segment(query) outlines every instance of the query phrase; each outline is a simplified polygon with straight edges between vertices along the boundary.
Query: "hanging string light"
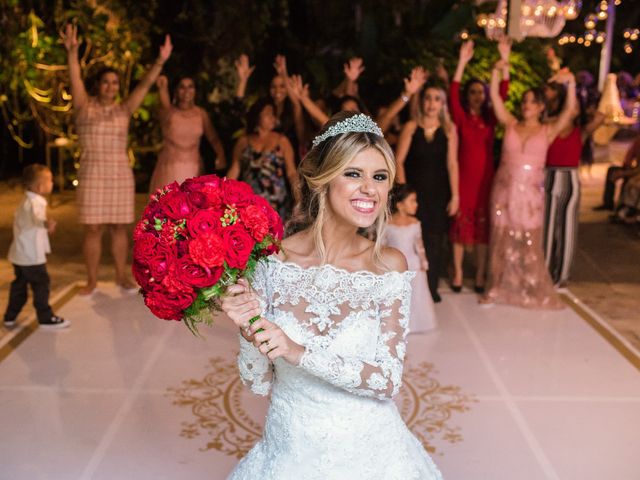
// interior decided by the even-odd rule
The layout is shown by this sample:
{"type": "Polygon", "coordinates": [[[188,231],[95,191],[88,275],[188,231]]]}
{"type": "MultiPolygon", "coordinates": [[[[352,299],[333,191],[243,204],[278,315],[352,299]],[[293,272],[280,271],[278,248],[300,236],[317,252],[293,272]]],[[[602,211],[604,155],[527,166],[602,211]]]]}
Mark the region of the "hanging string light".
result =
{"type": "Polygon", "coordinates": [[[596,25],[597,25],[598,19],[597,15],[593,14],[590,14],[585,17],[585,21],[584,23],[585,27],[587,30],[591,30],[595,29],[596,25]]]}
{"type": "MultiPolygon", "coordinates": [[[[555,37],[563,28],[566,20],[574,20],[579,14],[582,4],[581,0],[521,0],[521,10],[520,29],[524,36],[555,37]]],[[[505,35],[507,12],[507,0],[499,0],[498,5],[495,12],[490,14],[481,14],[477,16],[477,25],[485,30],[486,36],[491,39],[497,39],[505,35]]]]}
{"type": "Polygon", "coordinates": [[[599,20],[606,20],[608,17],[608,10],[609,6],[607,1],[606,0],[602,0],[598,6],[597,16],[599,20]]]}
{"type": "MultiPolygon", "coordinates": [[[[591,13],[585,16],[584,21],[585,31],[583,35],[579,36],[572,34],[564,33],[558,37],[558,45],[576,44],[588,47],[594,44],[603,45],[608,37],[605,32],[596,30],[599,21],[606,21],[608,18],[608,12],[611,1],[616,6],[620,6],[623,0],[600,0],[597,5],[595,13],[591,13]]],[[[624,32],[623,36],[626,41],[623,48],[625,53],[629,54],[633,52],[634,48],[633,42],[637,41],[640,37],[640,29],[634,28],[627,28],[624,32]]]]}
{"type": "Polygon", "coordinates": [[[623,31],[623,36],[626,41],[624,44],[623,48],[626,54],[631,54],[634,50],[634,43],[637,42],[640,37],[640,29],[636,28],[628,28],[623,31]]]}

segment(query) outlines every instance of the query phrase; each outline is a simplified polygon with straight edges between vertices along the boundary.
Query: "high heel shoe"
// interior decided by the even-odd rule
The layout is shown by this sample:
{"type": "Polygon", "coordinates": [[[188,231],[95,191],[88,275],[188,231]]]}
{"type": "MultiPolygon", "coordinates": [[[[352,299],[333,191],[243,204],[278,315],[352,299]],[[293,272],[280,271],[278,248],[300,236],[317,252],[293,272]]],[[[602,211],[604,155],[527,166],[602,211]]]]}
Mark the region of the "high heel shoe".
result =
{"type": "Polygon", "coordinates": [[[482,286],[474,285],[474,289],[475,293],[480,295],[485,293],[485,287],[483,284],[482,286]]]}
{"type": "Polygon", "coordinates": [[[462,289],[462,285],[457,285],[451,284],[451,290],[455,293],[460,293],[462,289]]]}

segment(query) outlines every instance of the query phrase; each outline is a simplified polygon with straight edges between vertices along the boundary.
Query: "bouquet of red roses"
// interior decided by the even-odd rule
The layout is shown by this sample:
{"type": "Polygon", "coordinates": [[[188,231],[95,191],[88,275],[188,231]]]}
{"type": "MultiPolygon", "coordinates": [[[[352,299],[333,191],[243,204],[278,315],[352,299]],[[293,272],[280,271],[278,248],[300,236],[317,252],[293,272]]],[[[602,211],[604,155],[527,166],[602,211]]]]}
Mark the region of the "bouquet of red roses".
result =
{"type": "Polygon", "coordinates": [[[235,283],[240,276],[250,279],[259,259],[278,251],[283,232],[283,223],[279,216],[264,198],[255,194],[249,185],[243,182],[207,175],[186,180],[180,185],[175,182],[166,186],[153,195],[134,231],[133,274],[140,287],[147,307],[159,318],[169,320],[182,320],[194,334],[198,336],[197,325],[201,323],[212,325],[212,311],[219,309],[218,300],[228,286],[235,283]]]}

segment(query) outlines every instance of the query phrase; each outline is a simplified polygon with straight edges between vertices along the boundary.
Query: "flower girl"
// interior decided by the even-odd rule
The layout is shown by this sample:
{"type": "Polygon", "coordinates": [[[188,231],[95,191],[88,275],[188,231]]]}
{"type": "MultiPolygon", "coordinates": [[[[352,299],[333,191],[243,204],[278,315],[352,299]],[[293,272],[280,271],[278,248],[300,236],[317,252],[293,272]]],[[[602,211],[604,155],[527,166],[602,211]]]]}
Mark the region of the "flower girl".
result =
{"type": "Polygon", "coordinates": [[[412,281],[412,288],[411,311],[409,329],[410,333],[419,333],[436,328],[436,319],[433,302],[428,288],[426,272],[429,268],[422,237],[422,224],[415,216],[418,207],[416,190],[406,184],[396,185],[391,194],[391,206],[392,216],[386,227],[383,238],[384,244],[398,249],[406,256],[409,270],[418,272],[412,281]]]}

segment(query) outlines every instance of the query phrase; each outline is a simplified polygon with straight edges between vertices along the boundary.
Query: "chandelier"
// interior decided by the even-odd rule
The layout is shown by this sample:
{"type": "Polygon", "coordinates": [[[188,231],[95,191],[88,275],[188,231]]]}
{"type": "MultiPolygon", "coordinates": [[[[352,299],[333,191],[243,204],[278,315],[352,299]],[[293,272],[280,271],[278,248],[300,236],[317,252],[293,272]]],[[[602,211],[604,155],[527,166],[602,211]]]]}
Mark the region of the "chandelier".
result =
{"type": "MultiPolygon", "coordinates": [[[[582,2],[578,0],[512,0],[511,4],[512,8],[520,4],[519,29],[513,29],[514,33],[519,31],[519,35],[513,35],[517,41],[525,37],[554,37],[558,35],[564,26],[566,20],[572,20],[578,17],[582,2]]],[[[505,35],[508,11],[507,6],[508,0],[499,0],[495,13],[489,14],[482,14],[477,17],[477,22],[479,26],[485,29],[486,36],[491,39],[498,39],[505,35]]],[[[514,17],[511,15],[512,22],[514,17]]]]}

